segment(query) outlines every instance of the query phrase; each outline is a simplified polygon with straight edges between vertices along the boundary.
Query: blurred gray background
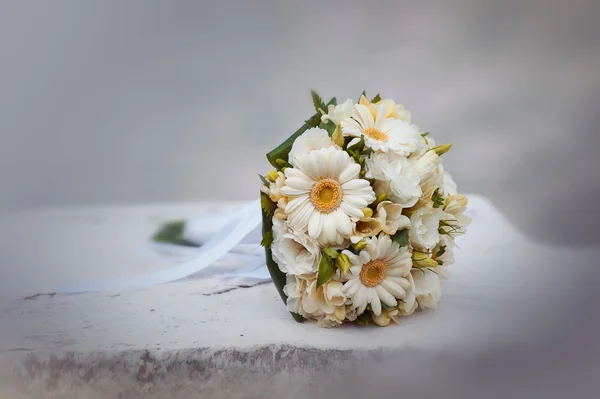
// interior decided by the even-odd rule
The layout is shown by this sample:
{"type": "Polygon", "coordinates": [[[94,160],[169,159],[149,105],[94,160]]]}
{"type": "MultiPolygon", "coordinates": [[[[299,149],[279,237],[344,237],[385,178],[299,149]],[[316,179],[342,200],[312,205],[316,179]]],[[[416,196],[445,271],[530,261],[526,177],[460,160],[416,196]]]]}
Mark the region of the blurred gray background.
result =
{"type": "Polygon", "coordinates": [[[325,97],[356,98],[362,90],[396,99],[413,112],[414,122],[441,142],[452,142],[456,145],[445,161],[462,191],[486,194],[521,229],[540,240],[558,244],[593,245],[600,216],[596,205],[600,191],[599,134],[600,72],[600,1],[519,1],[305,1],[301,2],[261,1],[0,1],[0,209],[4,211],[43,206],[254,198],[258,191],[257,173],[269,170],[264,154],[293,132],[312,113],[308,89],[315,88],[325,97]]]}

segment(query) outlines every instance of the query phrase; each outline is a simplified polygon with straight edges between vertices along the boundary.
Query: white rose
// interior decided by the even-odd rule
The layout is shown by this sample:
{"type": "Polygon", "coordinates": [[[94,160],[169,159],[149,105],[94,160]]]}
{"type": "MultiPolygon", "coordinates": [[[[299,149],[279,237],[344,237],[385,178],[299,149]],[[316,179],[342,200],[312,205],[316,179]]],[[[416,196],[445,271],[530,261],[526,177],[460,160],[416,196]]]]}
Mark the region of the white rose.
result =
{"type": "Polygon", "coordinates": [[[321,255],[319,246],[315,241],[311,239],[305,234],[297,232],[288,227],[286,222],[277,218],[273,218],[273,242],[271,246],[272,254],[281,271],[287,274],[299,275],[316,272],[319,264],[321,255]]]}
{"type": "Polygon", "coordinates": [[[366,161],[366,172],[365,176],[376,180],[373,188],[378,195],[382,193],[387,194],[390,199],[404,208],[408,208],[414,205],[418,200],[422,193],[420,185],[420,176],[417,170],[413,168],[406,158],[390,153],[374,153],[366,161]]]}
{"type": "Polygon", "coordinates": [[[290,312],[296,313],[305,317],[309,316],[302,311],[302,307],[301,305],[303,292],[305,291],[307,282],[306,280],[297,276],[287,275],[286,280],[286,284],[283,288],[283,292],[287,297],[287,307],[290,312]]]}
{"type": "Polygon", "coordinates": [[[307,130],[296,139],[293,144],[288,156],[288,162],[294,167],[296,159],[300,156],[322,148],[333,147],[337,147],[331,140],[331,139],[326,131],[320,128],[312,128],[307,130]]]}
{"type": "Polygon", "coordinates": [[[442,175],[441,184],[439,188],[439,193],[444,197],[456,195],[458,194],[457,188],[457,184],[454,182],[452,177],[450,173],[444,170],[443,165],[439,165],[439,171],[442,175]]]}
{"type": "Polygon", "coordinates": [[[429,308],[434,309],[437,307],[437,303],[441,298],[441,292],[442,286],[441,279],[438,273],[442,271],[443,267],[436,268],[436,272],[426,269],[422,269],[416,268],[410,271],[414,281],[415,295],[418,306],[424,309],[429,308]]]}
{"type": "Polygon", "coordinates": [[[441,158],[433,151],[427,151],[425,154],[417,158],[411,158],[410,161],[413,167],[419,175],[420,180],[419,184],[423,194],[422,196],[429,199],[433,193],[441,184],[442,176],[437,170],[441,163],[441,158]]]}
{"type": "Polygon", "coordinates": [[[410,219],[411,223],[411,227],[409,232],[410,242],[413,247],[420,251],[429,252],[440,242],[440,235],[438,230],[440,226],[440,221],[444,219],[445,213],[439,208],[420,208],[412,214],[410,219]]]}
{"type": "Polygon", "coordinates": [[[418,140],[417,145],[417,149],[412,155],[411,153],[411,158],[417,159],[425,154],[425,152],[435,147],[435,143],[433,139],[429,136],[424,137],[420,135],[420,137],[418,140]]]}

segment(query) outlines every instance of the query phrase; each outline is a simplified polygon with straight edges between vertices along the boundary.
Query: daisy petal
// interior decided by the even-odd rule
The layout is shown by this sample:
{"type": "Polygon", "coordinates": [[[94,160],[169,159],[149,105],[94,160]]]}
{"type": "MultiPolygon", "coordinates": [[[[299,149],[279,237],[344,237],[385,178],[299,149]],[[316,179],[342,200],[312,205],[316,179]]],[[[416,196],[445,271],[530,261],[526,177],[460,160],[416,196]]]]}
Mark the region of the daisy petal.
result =
{"type": "Polygon", "coordinates": [[[392,293],[391,293],[382,286],[383,285],[379,285],[375,287],[375,289],[380,297],[378,298],[388,306],[392,307],[397,306],[397,302],[396,297],[395,299],[392,293]]]}
{"type": "Polygon", "coordinates": [[[379,297],[378,292],[374,289],[372,289],[371,292],[371,301],[370,299],[371,304],[371,308],[374,314],[377,316],[381,315],[381,301],[379,297]]]}
{"type": "Polygon", "coordinates": [[[406,296],[406,292],[405,289],[398,284],[393,281],[389,279],[384,279],[378,287],[380,287],[385,290],[389,294],[394,296],[394,297],[402,299],[406,296]]]}
{"type": "Polygon", "coordinates": [[[359,164],[353,163],[349,163],[345,169],[339,174],[339,176],[338,180],[342,185],[352,180],[352,179],[356,179],[359,177],[360,169],[361,169],[359,164]]]}
{"type": "Polygon", "coordinates": [[[333,214],[337,226],[337,230],[343,235],[347,237],[351,235],[353,231],[352,223],[348,215],[345,214],[341,208],[338,208],[333,214]]]}
{"type": "Polygon", "coordinates": [[[308,227],[308,233],[311,238],[316,238],[320,235],[323,228],[323,215],[319,212],[318,211],[314,211],[310,217],[308,227]]]}

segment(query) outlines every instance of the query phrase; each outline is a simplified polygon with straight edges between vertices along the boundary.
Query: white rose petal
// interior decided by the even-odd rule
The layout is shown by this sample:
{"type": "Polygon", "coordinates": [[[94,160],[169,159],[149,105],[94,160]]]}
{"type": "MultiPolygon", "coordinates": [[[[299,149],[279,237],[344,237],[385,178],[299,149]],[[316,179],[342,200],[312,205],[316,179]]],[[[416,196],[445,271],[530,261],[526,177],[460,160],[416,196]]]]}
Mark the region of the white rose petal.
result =
{"type": "Polygon", "coordinates": [[[320,249],[317,243],[305,234],[297,232],[289,228],[286,222],[275,217],[273,220],[273,241],[271,248],[273,257],[282,272],[293,275],[300,275],[315,272],[318,270],[321,254],[320,249]]]}
{"type": "Polygon", "coordinates": [[[409,235],[412,246],[418,250],[428,252],[432,250],[440,241],[439,227],[440,221],[444,219],[445,213],[439,208],[420,208],[412,214],[410,219],[411,225],[409,235]]]}
{"type": "Polygon", "coordinates": [[[326,130],[318,128],[312,128],[307,130],[295,140],[289,153],[288,157],[288,161],[291,165],[295,166],[297,158],[302,155],[308,154],[312,151],[329,147],[337,147],[331,140],[326,130]]]}
{"type": "Polygon", "coordinates": [[[374,187],[376,194],[386,193],[391,200],[404,208],[408,208],[414,205],[423,193],[420,186],[421,176],[404,157],[391,154],[379,153],[374,153],[366,161],[366,172],[365,176],[376,180],[374,187]]]}
{"type": "Polygon", "coordinates": [[[437,303],[441,297],[441,289],[442,287],[440,277],[434,272],[427,269],[414,269],[410,272],[414,281],[414,293],[419,306],[424,309],[429,308],[434,309],[437,307],[437,303]]]}

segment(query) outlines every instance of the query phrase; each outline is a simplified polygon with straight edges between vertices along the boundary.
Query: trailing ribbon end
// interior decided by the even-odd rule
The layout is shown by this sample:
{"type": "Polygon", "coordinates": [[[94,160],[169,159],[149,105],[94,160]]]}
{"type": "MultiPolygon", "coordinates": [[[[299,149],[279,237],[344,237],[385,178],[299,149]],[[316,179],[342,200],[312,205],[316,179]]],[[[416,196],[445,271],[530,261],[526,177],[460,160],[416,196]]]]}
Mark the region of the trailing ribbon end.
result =
{"type": "Polygon", "coordinates": [[[156,271],[147,275],[121,278],[99,280],[77,281],[57,288],[56,293],[83,293],[126,290],[145,288],[157,285],[176,281],[195,274],[210,266],[222,258],[243,239],[261,224],[260,205],[260,200],[255,200],[244,207],[230,218],[223,229],[215,234],[198,249],[193,260],[169,269],[156,271]]]}

